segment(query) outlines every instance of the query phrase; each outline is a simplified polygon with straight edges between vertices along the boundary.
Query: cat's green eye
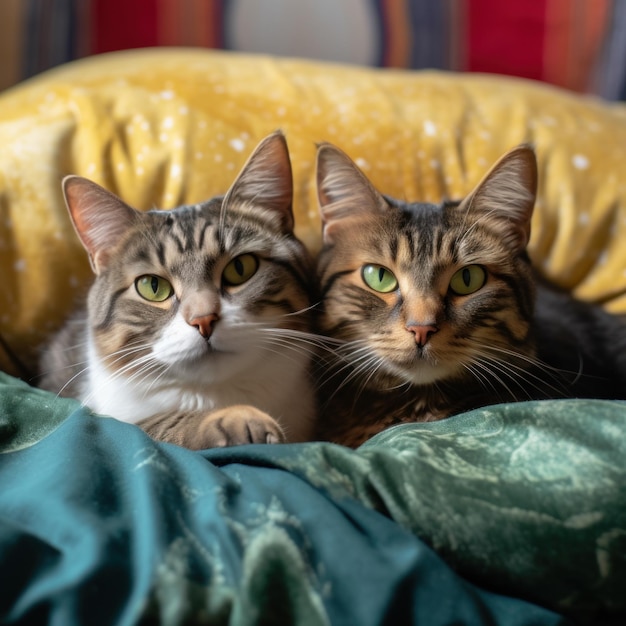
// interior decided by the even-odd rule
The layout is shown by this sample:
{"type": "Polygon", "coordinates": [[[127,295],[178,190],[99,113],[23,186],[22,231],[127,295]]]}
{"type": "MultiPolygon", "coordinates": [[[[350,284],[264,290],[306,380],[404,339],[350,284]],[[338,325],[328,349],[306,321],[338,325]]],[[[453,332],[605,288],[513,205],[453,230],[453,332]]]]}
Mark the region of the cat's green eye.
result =
{"type": "Polygon", "coordinates": [[[135,284],[136,289],[139,295],[146,300],[153,302],[163,302],[173,295],[174,291],[172,286],[166,279],[153,275],[143,275],[136,279],[135,284]]]}
{"type": "Polygon", "coordinates": [[[230,286],[237,286],[242,284],[249,280],[256,272],[259,266],[258,258],[251,254],[244,254],[236,257],[228,263],[223,272],[222,276],[225,283],[230,286]]]}
{"type": "Polygon", "coordinates": [[[450,288],[456,295],[469,295],[479,290],[484,286],[487,277],[484,268],[478,265],[469,265],[458,270],[452,277],[450,281],[450,288]]]}
{"type": "Polygon", "coordinates": [[[398,285],[398,281],[392,272],[382,266],[374,264],[368,264],[362,267],[362,277],[365,284],[375,291],[382,293],[388,293],[397,289],[398,285]]]}

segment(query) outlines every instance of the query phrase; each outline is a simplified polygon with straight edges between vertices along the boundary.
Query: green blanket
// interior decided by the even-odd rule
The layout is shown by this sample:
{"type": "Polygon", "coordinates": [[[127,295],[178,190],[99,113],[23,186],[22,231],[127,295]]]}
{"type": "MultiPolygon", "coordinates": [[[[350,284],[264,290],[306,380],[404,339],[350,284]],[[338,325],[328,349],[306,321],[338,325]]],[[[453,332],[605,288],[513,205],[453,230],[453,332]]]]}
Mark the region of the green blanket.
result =
{"type": "Polygon", "coordinates": [[[195,452],[151,441],[138,427],[91,414],[72,401],[59,399],[0,373],[0,623],[77,625],[170,624],[386,624],[539,626],[574,622],[593,624],[626,624],[626,405],[618,402],[572,400],[495,406],[437,423],[404,425],[382,433],[356,451],[325,443],[242,447],[195,452]]]}

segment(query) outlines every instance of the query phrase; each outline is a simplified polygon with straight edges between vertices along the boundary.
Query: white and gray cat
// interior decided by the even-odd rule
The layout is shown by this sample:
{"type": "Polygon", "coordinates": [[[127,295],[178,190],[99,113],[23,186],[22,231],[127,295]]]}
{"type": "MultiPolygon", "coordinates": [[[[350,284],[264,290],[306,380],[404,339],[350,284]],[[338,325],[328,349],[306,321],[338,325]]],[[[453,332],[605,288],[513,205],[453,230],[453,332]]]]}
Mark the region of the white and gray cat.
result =
{"type": "Polygon", "coordinates": [[[303,244],[295,237],[292,207],[292,172],[285,138],[279,131],[261,141],[226,194],[199,204],[168,210],[137,211],[92,181],[71,175],[62,183],[67,205],[77,233],[89,255],[95,276],[85,306],[73,316],[48,346],[41,361],[41,387],[79,399],[96,412],[141,425],[151,436],[195,449],[253,442],[303,441],[311,438],[315,408],[313,385],[310,379],[310,310],[314,292],[312,262],[303,244]]]}
{"type": "Polygon", "coordinates": [[[318,270],[322,300],[318,323],[321,332],[341,342],[334,360],[324,362],[318,437],[355,447],[384,428],[402,422],[438,420],[466,410],[500,402],[567,397],[626,398],[626,325],[597,306],[579,301],[540,281],[531,267],[527,249],[537,184],[537,166],[533,149],[522,145],[503,156],[462,202],[407,203],[380,194],[348,156],[336,147],[325,143],[318,149],[317,180],[324,244],[319,257],[318,270]]]}

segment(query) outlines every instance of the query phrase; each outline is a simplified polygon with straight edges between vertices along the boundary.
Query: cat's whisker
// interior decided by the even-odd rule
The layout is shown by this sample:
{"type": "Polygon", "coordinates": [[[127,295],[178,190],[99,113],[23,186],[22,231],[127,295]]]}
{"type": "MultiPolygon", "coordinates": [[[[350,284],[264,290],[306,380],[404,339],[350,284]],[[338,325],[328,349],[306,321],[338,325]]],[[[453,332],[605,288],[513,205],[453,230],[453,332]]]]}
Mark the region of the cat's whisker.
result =
{"type": "Polygon", "coordinates": [[[337,351],[339,356],[345,360],[349,361],[353,358],[357,357],[364,353],[369,353],[372,351],[372,347],[366,342],[362,340],[355,340],[341,343],[337,351]]]}
{"type": "Polygon", "coordinates": [[[277,348],[276,344],[269,343],[262,346],[262,347],[267,353],[276,355],[284,358],[290,361],[296,365],[298,365],[302,362],[296,357],[297,351],[293,354],[286,354],[282,351],[277,348]]]}
{"type": "Polygon", "coordinates": [[[481,370],[482,369],[475,364],[463,364],[464,369],[469,372],[472,377],[480,384],[482,388],[490,390],[492,392],[497,394],[497,389],[491,381],[489,376],[485,375],[481,370]]]}
{"type": "MultiPolygon", "coordinates": [[[[527,399],[532,399],[532,394],[521,384],[524,383],[540,392],[547,388],[551,390],[554,395],[559,396],[565,395],[566,391],[563,385],[557,386],[538,376],[526,368],[511,361],[496,357],[488,351],[493,346],[485,346],[486,350],[475,357],[477,363],[481,363],[486,370],[500,382],[514,398],[518,398],[521,394],[527,399]],[[511,390],[495,372],[494,370],[505,376],[519,388],[520,393],[515,394],[511,390]]],[[[541,365],[538,361],[530,359],[528,360],[538,367],[541,365]]],[[[561,382],[554,376],[551,377],[556,382],[561,382]]],[[[503,350],[505,353],[509,351],[503,350]]]]}
{"type": "Polygon", "coordinates": [[[521,378],[526,382],[538,390],[547,387],[557,396],[563,396],[567,394],[567,390],[565,385],[559,374],[568,373],[573,373],[579,375],[579,372],[567,372],[553,367],[530,355],[526,354],[500,346],[494,345],[486,345],[478,344],[481,355],[494,363],[498,363],[501,368],[507,368],[512,372],[508,375],[512,378],[521,378]],[[549,383],[545,378],[541,378],[530,369],[516,363],[511,359],[516,359],[528,364],[531,368],[535,368],[541,372],[545,373],[555,384],[549,383]],[[503,359],[493,355],[494,352],[504,354],[507,358],[503,359]]]}
{"type": "MultiPolygon", "coordinates": [[[[369,387],[371,380],[378,375],[379,371],[385,366],[385,360],[382,358],[375,355],[371,355],[370,359],[361,364],[361,372],[356,372],[354,373],[360,377],[360,373],[369,371],[368,376],[362,376],[355,392],[353,400],[356,406],[356,402],[369,387]]],[[[341,386],[340,384],[338,391],[351,380],[349,375],[345,380],[341,386]]],[[[411,398],[407,401],[406,406],[409,406],[414,400],[411,398]]],[[[332,400],[334,394],[328,399],[332,400]]],[[[403,387],[402,383],[397,387],[403,387]]],[[[408,385],[407,389],[411,387],[408,385]]]]}
{"type": "Polygon", "coordinates": [[[361,393],[368,387],[370,382],[378,373],[382,367],[384,367],[385,363],[383,359],[378,357],[372,357],[367,364],[369,371],[369,375],[362,380],[361,389],[361,393]]]}
{"type": "Polygon", "coordinates": [[[539,369],[546,373],[550,374],[553,378],[557,379],[557,374],[575,374],[577,378],[582,374],[581,367],[576,371],[565,370],[556,368],[546,363],[535,357],[506,348],[494,345],[484,346],[488,350],[496,351],[526,362],[530,365],[539,369]]]}
{"type": "MultiPolygon", "coordinates": [[[[62,369],[74,370],[85,365],[88,367],[83,367],[78,371],[68,380],[64,384],[57,392],[57,396],[61,396],[65,390],[84,374],[89,371],[89,363],[88,359],[83,361],[70,363],[62,369]]],[[[103,357],[103,362],[112,357],[120,354],[124,355],[133,353],[128,346],[125,346],[117,351],[103,357]]],[[[71,353],[81,348],[86,348],[89,344],[88,340],[84,342],[78,342],[65,348],[66,351],[71,353]]],[[[114,360],[112,364],[116,364],[117,360],[114,360]]],[[[45,375],[46,371],[41,374],[45,375]]]]}
{"type": "Polygon", "coordinates": [[[147,344],[143,344],[134,348],[125,348],[109,354],[102,357],[102,361],[109,366],[113,366],[123,360],[142,352],[151,350],[151,346],[147,344]]]}
{"type": "MultiPolygon", "coordinates": [[[[150,352],[133,360],[112,372],[111,373],[110,377],[113,381],[116,378],[124,377],[128,372],[132,372],[134,369],[138,371],[132,373],[128,380],[133,380],[137,374],[137,372],[141,372],[143,367],[153,363],[158,365],[160,363],[154,359],[154,357],[150,352]]],[[[117,363],[121,357],[113,362],[117,363]]]]}
{"type": "Polygon", "coordinates": [[[455,240],[456,249],[461,249],[466,240],[472,235],[474,230],[481,227],[483,221],[488,221],[492,214],[497,214],[497,210],[494,209],[474,219],[473,223],[469,228],[465,229],[465,223],[469,214],[471,213],[471,205],[469,205],[468,209],[464,215],[464,220],[460,229],[461,231],[459,235],[455,240]]]}
{"type": "Polygon", "coordinates": [[[314,310],[320,306],[321,302],[317,302],[309,306],[292,312],[286,313],[278,317],[287,318],[305,314],[310,312],[314,310]]]}
{"type": "Polygon", "coordinates": [[[57,397],[60,397],[67,388],[84,374],[89,371],[89,365],[87,361],[82,361],[84,362],[74,364],[65,368],[67,369],[71,368],[72,370],[79,366],[86,365],[86,367],[83,367],[76,372],[59,390],[57,393],[57,397]]]}
{"type": "Polygon", "coordinates": [[[304,355],[308,359],[317,356],[318,352],[316,345],[312,347],[302,343],[298,344],[292,341],[273,337],[275,338],[264,340],[260,345],[262,349],[267,350],[273,348],[272,352],[279,355],[284,353],[281,350],[289,351],[295,355],[304,355]]]}
{"type": "Polygon", "coordinates": [[[295,331],[287,329],[271,328],[259,328],[258,330],[263,337],[263,345],[274,344],[296,352],[305,353],[310,357],[325,360],[325,354],[334,354],[333,348],[321,337],[317,335],[300,331],[295,331]]]}
{"type": "MultiPolygon", "coordinates": [[[[114,371],[106,378],[102,382],[102,386],[105,387],[113,383],[121,378],[126,378],[126,382],[131,383],[135,382],[139,379],[145,381],[148,375],[160,368],[168,369],[164,364],[157,361],[148,354],[140,359],[127,364],[123,367],[114,371]],[[126,374],[134,369],[137,369],[127,378],[126,374]]],[[[89,405],[93,397],[93,392],[83,399],[83,405],[89,405]]]]}
{"type": "Polygon", "coordinates": [[[359,380],[360,389],[358,395],[360,395],[372,378],[385,364],[384,360],[376,355],[367,352],[338,370],[333,371],[330,377],[324,382],[327,382],[338,376],[343,371],[349,369],[348,375],[342,379],[331,398],[339,391],[355,380],[359,380]]]}
{"type": "MultiPolygon", "coordinates": [[[[86,361],[71,363],[63,368],[73,370],[80,367],[80,369],[71,378],[67,380],[57,393],[57,397],[61,396],[65,390],[84,374],[89,371],[89,360],[84,360],[86,361]],[[81,367],[85,365],[87,367],[81,367]]],[[[126,356],[132,354],[134,350],[124,346],[124,348],[103,357],[103,362],[109,359],[110,357],[119,355],[126,356]]],[[[89,342],[80,342],[66,348],[66,350],[72,352],[79,348],[87,346],[89,342]]],[[[111,363],[114,364],[120,359],[116,359],[111,363]]]]}
{"type": "Polygon", "coordinates": [[[289,359],[294,363],[301,363],[301,359],[295,358],[299,356],[306,358],[307,361],[318,354],[315,347],[311,347],[303,343],[297,343],[289,339],[283,339],[279,337],[269,337],[264,339],[259,343],[259,347],[269,353],[283,356],[289,359]]]}
{"type": "Polygon", "coordinates": [[[359,341],[344,344],[337,352],[338,358],[345,363],[339,368],[335,368],[330,372],[330,376],[321,383],[326,384],[331,380],[339,376],[346,370],[352,370],[349,374],[343,381],[342,386],[344,386],[351,380],[359,376],[362,365],[359,364],[359,361],[370,358],[376,358],[371,354],[371,350],[367,345],[363,345],[357,349],[352,349],[353,346],[364,343],[359,341]]]}
{"type": "MultiPolygon", "coordinates": [[[[161,371],[155,376],[154,376],[152,381],[149,385],[144,394],[144,397],[158,385],[163,377],[171,370],[171,367],[161,363],[158,363],[161,367],[161,371]]],[[[158,373],[158,368],[153,366],[152,372],[157,371],[158,373]]]]}
{"type": "Polygon", "coordinates": [[[516,382],[514,378],[504,369],[500,368],[501,363],[491,361],[491,365],[498,366],[496,370],[492,369],[484,362],[478,358],[470,365],[466,366],[475,378],[483,383],[483,387],[486,388],[485,382],[491,390],[491,392],[501,400],[505,400],[506,397],[501,396],[498,386],[494,385],[490,380],[493,379],[503,388],[508,392],[510,398],[516,398],[516,395],[499,374],[504,374],[510,379],[516,382]]]}
{"type": "Polygon", "coordinates": [[[324,336],[298,330],[281,328],[279,327],[261,327],[258,329],[264,332],[274,334],[278,336],[282,336],[287,338],[291,338],[295,341],[303,341],[323,348],[329,346],[329,344],[340,345],[344,342],[330,339],[324,336]]]}

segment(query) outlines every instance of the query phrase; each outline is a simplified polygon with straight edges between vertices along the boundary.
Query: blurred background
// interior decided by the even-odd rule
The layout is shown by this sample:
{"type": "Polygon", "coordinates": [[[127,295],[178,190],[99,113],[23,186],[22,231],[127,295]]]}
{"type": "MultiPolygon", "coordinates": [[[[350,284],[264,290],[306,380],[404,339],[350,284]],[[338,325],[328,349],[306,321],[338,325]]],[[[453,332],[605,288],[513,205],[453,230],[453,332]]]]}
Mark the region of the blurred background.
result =
{"type": "Polygon", "coordinates": [[[456,71],[500,73],[543,81],[578,92],[596,94],[611,100],[626,100],[626,0],[309,0],[0,0],[0,90],[56,65],[90,55],[131,48],[159,46],[191,46],[273,54],[382,67],[446,69],[456,71]]]}

